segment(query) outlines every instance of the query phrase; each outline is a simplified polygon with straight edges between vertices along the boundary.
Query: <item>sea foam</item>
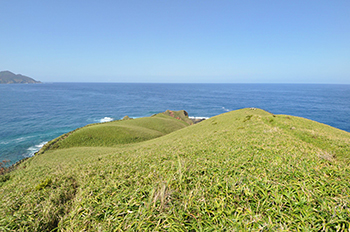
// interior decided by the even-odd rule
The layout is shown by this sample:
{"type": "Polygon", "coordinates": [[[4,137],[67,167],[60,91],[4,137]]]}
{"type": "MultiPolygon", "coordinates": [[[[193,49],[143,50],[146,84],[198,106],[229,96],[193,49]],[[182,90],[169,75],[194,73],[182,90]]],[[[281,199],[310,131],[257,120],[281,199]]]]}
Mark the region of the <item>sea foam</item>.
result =
{"type": "Polygon", "coordinates": [[[224,107],[222,107],[223,110],[227,112],[231,111],[230,110],[224,107]]]}
{"type": "Polygon", "coordinates": [[[199,119],[209,119],[209,117],[199,117],[189,116],[190,119],[196,119],[194,120],[199,119]]]}
{"type": "Polygon", "coordinates": [[[109,117],[105,117],[101,119],[98,121],[102,123],[105,122],[109,122],[114,120],[114,118],[109,117]]]}
{"type": "Polygon", "coordinates": [[[35,137],[33,136],[24,136],[14,139],[15,142],[20,142],[25,141],[29,139],[35,137]]]}
{"type": "Polygon", "coordinates": [[[35,155],[34,154],[40,150],[47,142],[43,142],[34,146],[32,146],[27,149],[28,153],[23,156],[27,157],[31,157],[35,155]]]}

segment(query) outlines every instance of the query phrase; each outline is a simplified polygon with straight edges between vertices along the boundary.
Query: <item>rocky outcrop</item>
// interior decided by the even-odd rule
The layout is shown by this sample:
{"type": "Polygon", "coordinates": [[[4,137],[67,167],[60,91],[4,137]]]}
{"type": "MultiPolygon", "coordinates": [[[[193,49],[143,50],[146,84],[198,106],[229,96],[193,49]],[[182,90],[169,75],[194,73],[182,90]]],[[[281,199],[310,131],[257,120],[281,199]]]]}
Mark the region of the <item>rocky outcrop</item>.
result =
{"type": "Polygon", "coordinates": [[[176,111],[166,110],[163,114],[176,118],[176,119],[181,120],[185,122],[190,125],[194,124],[193,123],[193,121],[188,117],[188,113],[184,110],[176,111]]]}
{"type": "Polygon", "coordinates": [[[129,120],[133,118],[130,118],[130,117],[126,115],[127,116],[124,116],[122,120],[129,120]]]}

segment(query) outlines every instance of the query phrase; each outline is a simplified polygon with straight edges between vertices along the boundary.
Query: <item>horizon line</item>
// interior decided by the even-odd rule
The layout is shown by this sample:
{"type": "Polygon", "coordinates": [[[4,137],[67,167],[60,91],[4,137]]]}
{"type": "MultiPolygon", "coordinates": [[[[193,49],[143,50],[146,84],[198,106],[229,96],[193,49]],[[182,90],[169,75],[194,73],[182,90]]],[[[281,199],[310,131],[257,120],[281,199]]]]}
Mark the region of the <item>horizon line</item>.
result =
{"type": "MultiPolygon", "coordinates": [[[[350,83],[326,83],[306,82],[307,83],[299,82],[294,83],[290,82],[108,82],[100,81],[102,82],[94,81],[86,81],[88,82],[82,81],[46,81],[39,81],[42,82],[37,84],[46,84],[61,83],[65,83],[70,84],[68,83],[76,84],[83,83],[90,84],[88,83],[95,84],[275,84],[284,85],[282,84],[289,85],[294,85],[292,84],[299,85],[346,85],[350,85],[350,83]]],[[[24,83],[13,83],[16,84],[26,84],[24,83]]]]}

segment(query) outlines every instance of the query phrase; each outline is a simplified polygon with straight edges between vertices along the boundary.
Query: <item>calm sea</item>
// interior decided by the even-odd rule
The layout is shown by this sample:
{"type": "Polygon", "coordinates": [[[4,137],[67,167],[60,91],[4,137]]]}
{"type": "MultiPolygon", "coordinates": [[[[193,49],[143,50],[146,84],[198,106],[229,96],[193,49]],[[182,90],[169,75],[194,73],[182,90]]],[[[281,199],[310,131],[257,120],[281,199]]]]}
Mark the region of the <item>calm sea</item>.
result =
{"type": "Polygon", "coordinates": [[[203,117],[211,117],[229,111],[249,107],[261,108],[275,114],[286,114],[303,117],[327,124],[346,131],[350,132],[350,85],[283,84],[138,84],[116,83],[47,83],[43,84],[22,84],[0,85],[0,160],[8,159],[13,163],[28,156],[32,156],[46,142],[74,129],[91,123],[107,121],[120,119],[126,115],[130,117],[143,117],[167,110],[186,110],[190,116],[203,117]]]}

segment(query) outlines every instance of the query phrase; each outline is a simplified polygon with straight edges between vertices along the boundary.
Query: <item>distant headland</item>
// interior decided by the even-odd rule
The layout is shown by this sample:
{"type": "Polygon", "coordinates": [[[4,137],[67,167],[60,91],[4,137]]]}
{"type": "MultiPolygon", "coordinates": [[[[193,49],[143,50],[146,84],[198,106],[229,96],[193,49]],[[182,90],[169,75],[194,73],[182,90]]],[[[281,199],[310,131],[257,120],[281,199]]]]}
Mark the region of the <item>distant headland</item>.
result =
{"type": "Polygon", "coordinates": [[[6,84],[23,83],[27,84],[30,83],[30,84],[37,83],[42,83],[39,81],[37,81],[29,77],[19,74],[15,74],[9,71],[1,71],[0,74],[0,84],[6,84]]]}

